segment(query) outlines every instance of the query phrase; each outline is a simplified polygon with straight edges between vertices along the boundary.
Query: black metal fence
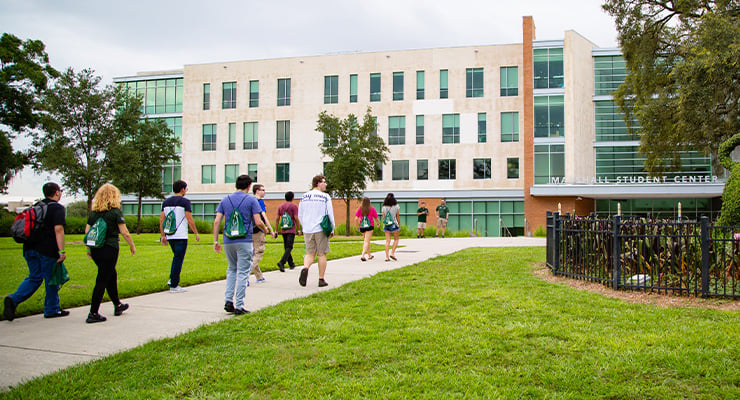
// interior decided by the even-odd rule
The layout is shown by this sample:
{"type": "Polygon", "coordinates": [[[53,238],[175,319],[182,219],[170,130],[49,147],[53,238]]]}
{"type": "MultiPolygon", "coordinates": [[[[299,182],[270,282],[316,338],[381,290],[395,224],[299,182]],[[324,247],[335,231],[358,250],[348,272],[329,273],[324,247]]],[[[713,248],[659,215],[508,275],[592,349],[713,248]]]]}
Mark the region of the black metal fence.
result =
{"type": "Polygon", "coordinates": [[[556,212],[547,212],[547,264],[553,274],[603,283],[616,289],[632,289],[707,297],[740,298],[740,233],[740,227],[712,226],[706,216],[697,221],[653,220],[642,218],[622,219],[619,215],[607,220],[589,217],[561,216],[556,212]]]}

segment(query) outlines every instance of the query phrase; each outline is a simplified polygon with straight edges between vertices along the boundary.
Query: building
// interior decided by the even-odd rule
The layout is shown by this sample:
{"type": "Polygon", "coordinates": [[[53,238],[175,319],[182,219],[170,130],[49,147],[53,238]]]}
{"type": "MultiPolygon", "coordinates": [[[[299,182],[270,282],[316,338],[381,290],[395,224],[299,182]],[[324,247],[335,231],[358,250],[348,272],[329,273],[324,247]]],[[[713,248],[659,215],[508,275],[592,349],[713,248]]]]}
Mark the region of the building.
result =
{"type": "MultiPolygon", "coordinates": [[[[163,191],[170,192],[173,179],[186,179],[195,217],[212,219],[219,199],[233,191],[235,178],[246,172],[268,188],[268,210],[276,210],[285,191],[302,192],[309,189],[311,177],[322,172],[325,161],[317,147],[324,137],[314,129],[321,110],[342,118],[351,113],[361,117],[369,106],[378,123],[378,134],[385,139],[391,151],[389,163],[378,167],[376,182],[369,183],[366,195],[378,205],[389,191],[399,199],[404,224],[415,225],[418,201],[423,199],[432,211],[443,197],[451,211],[450,230],[475,230],[487,236],[531,234],[545,226],[545,211],[561,208],[563,212],[614,214],[619,203],[624,213],[675,216],[680,202],[685,216],[717,213],[723,182],[712,169],[709,157],[699,154],[686,154],[683,171],[655,179],[646,174],[638,151],[640,131],[628,133],[622,116],[608,94],[624,80],[624,62],[618,49],[601,49],[574,31],[566,31],[562,40],[535,41],[533,18],[523,17],[522,43],[330,55],[189,65],[178,71],[147,73],[114,79],[145,97],[144,111],[148,118],[163,118],[182,141],[181,163],[163,168],[163,191]]],[[[148,199],[143,214],[159,215],[159,201],[148,199]]],[[[335,202],[337,221],[344,222],[344,202],[335,202]]],[[[133,212],[133,203],[124,205],[126,213],[133,212]]]]}

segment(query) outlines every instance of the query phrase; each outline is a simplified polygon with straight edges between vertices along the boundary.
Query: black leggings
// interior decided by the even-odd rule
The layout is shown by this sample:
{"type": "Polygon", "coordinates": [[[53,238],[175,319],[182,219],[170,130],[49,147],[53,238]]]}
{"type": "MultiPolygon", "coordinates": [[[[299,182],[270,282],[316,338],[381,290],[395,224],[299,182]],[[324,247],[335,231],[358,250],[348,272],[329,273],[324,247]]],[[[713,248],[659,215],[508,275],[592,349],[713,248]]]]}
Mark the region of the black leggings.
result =
{"type": "Polygon", "coordinates": [[[108,296],[115,306],[120,305],[120,300],[118,295],[117,282],[117,273],[115,268],[119,252],[119,248],[106,245],[100,248],[91,248],[91,256],[98,268],[95,286],[93,290],[90,309],[90,313],[98,313],[100,304],[102,300],[105,291],[107,290],[108,296]]]}

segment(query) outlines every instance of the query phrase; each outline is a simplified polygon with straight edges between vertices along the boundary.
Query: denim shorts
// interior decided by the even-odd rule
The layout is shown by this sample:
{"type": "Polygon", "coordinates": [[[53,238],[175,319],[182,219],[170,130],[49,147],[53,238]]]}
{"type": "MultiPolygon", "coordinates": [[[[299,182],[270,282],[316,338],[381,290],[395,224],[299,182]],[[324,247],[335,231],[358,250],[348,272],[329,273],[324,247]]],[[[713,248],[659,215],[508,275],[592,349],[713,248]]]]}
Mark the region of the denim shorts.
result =
{"type": "Polygon", "coordinates": [[[384,226],[383,229],[383,231],[388,232],[392,232],[399,231],[400,229],[400,227],[394,223],[394,224],[388,226],[384,226]]]}

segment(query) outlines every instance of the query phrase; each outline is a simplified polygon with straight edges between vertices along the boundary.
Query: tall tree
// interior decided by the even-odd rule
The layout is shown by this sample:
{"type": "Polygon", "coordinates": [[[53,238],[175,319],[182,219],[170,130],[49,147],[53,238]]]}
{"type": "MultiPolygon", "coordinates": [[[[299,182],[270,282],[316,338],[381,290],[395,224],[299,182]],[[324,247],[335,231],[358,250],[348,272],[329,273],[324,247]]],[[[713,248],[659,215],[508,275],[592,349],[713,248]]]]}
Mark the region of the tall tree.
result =
{"type": "Polygon", "coordinates": [[[11,34],[3,33],[0,39],[0,193],[5,193],[10,182],[14,175],[21,170],[28,160],[25,154],[13,150],[11,140],[26,129],[31,129],[36,127],[38,120],[37,112],[40,94],[46,89],[49,79],[59,74],[49,65],[49,61],[43,42],[36,40],[29,40],[23,41],[11,34]]]}
{"type": "Polygon", "coordinates": [[[62,176],[63,185],[73,193],[80,193],[87,197],[88,211],[97,188],[111,179],[110,163],[106,156],[108,149],[122,137],[120,120],[137,120],[140,111],[131,107],[124,107],[128,95],[126,89],[115,85],[100,86],[101,78],[94,75],[92,70],[85,69],[78,73],[69,67],[43,96],[43,111],[41,115],[42,130],[32,132],[33,150],[30,152],[36,171],[54,171],[62,176]]]}
{"type": "Polygon", "coordinates": [[[615,100],[628,117],[633,112],[642,128],[641,150],[646,156],[646,166],[653,175],[681,166],[680,151],[699,150],[711,155],[716,167],[716,154],[721,143],[740,131],[740,6],[737,0],[700,1],[696,0],[606,0],[603,8],[615,18],[619,40],[627,64],[628,74],[625,81],[614,94],[615,100]]]}
{"type": "MultiPolygon", "coordinates": [[[[108,153],[108,158],[112,168],[112,178],[115,185],[124,192],[136,194],[138,201],[137,223],[136,232],[140,233],[142,202],[143,197],[153,197],[163,199],[162,182],[162,167],[169,161],[179,161],[179,156],[176,149],[180,142],[162,119],[144,120],[146,121],[136,120],[125,132],[123,140],[113,144],[108,153]]],[[[141,103],[140,99],[133,99],[128,101],[134,107],[139,108],[141,103]]]]}
{"type": "Polygon", "coordinates": [[[353,114],[349,114],[346,119],[340,119],[323,111],[319,115],[318,125],[316,130],[324,135],[323,141],[319,146],[323,155],[328,156],[332,159],[325,168],[325,172],[328,183],[327,190],[332,196],[344,199],[346,206],[346,235],[349,236],[350,224],[350,201],[361,197],[366,188],[367,180],[375,181],[375,164],[388,162],[389,156],[389,150],[382,139],[374,133],[377,127],[377,123],[371,115],[371,109],[368,107],[361,126],[358,122],[357,117],[353,114]]]}

